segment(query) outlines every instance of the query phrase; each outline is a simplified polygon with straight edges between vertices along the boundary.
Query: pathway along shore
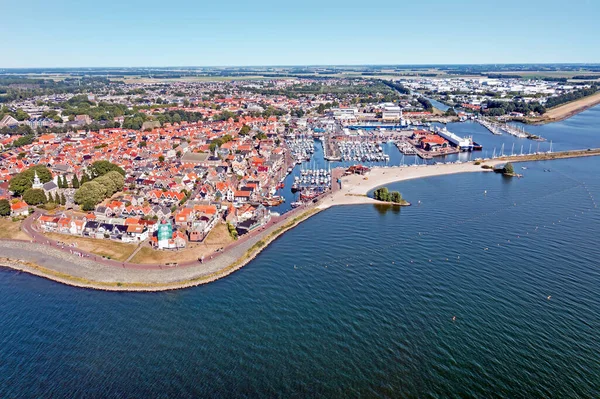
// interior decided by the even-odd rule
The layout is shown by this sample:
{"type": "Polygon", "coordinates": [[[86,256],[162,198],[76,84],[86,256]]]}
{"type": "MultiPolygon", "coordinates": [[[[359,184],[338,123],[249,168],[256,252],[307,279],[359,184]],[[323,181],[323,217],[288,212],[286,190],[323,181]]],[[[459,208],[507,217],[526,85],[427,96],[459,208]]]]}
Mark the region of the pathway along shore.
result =
{"type": "MultiPolygon", "coordinates": [[[[469,172],[485,172],[480,166],[470,162],[460,164],[375,168],[366,176],[355,175],[342,177],[342,188],[337,190],[321,199],[317,204],[296,209],[272,221],[259,231],[246,238],[242,238],[217,255],[203,263],[193,262],[176,266],[133,264],[100,259],[92,254],[75,255],[48,240],[31,229],[31,217],[28,224],[24,224],[24,229],[35,241],[0,240],[0,265],[73,286],[111,291],[162,291],[190,287],[211,282],[224,277],[243,267],[279,236],[320,211],[336,205],[373,204],[379,202],[366,196],[368,192],[378,187],[395,182],[412,179],[469,172]]],[[[488,166],[509,161],[514,162],[558,159],[563,158],[600,155],[600,149],[513,157],[505,157],[485,162],[488,166]]]]}

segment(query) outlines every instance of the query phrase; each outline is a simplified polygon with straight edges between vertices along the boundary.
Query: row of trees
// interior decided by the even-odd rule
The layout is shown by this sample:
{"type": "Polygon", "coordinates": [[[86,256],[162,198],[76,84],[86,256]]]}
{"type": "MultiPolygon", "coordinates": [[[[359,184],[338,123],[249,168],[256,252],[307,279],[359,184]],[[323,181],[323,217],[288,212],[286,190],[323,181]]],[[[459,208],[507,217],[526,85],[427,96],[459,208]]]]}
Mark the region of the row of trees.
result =
{"type": "Polygon", "coordinates": [[[380,201],[396,203],[402,203],[403,201],[402,195],[397,191],[389,191],[387,187],[381,187],[383,188],[376,189],[373,194],[374,198],[375,199],[380,201]]]}
{"type": "Polygon", "coordinates": [[[390,81],[381,81],[382,83],[395,90],[402,94],[406,95],[411,94],[411,90],[407,88],[401,84],[390,81]]]}
{"type": "Polygon", "coordinates": [[[212,140],[210,145],[209,146],[210,151],[212,152],[218,147],[219,147],[225,143],[232,141],[233,139],[231,135],[223,135],[225,136],[212,140]]]}
{"type": "Polygon", "coordinates": [[[66,93],[81,93],[92,92],[98,89],[103,88],[113,83],[103,77],[69,77],[61,80],[45,79],[35,79],[22,76],[11,76],[5,75],[0,77],[0,103],[8,103],[14,101],[27,99],[38,96],[66,93]]]}
{"type": "Polygon", "coordinates": [[[548,98],[546,102],[546,107],[550,108],[585,97],[595,94],[599,90],[598,86],[594,85],[589,88],[587,88],[576,90],[570,93],[565,94],[555,97],[548,98]]]}
{"type": "Polygon", "coordinates": [[[8,107],[4,106],[0,108],[0,119],[4,118],[5,115],[9,115],[19,121],[23,121],[28,119],[31,117],[24,110],[20,108],[16,109],[16,111],[11,111],[8,107]]]}
{"type": "Polygon", "coordinates": [[[79,95],[73,97],[63,104],[62,114],[66,116],[72,116],[85,114],[90,116],[93,120],[100,121],[112,121],[115,117],[124,116],[130,114],[131,112],[126,105],[103,102],[96,103],[88,100],[87,95],[79,95]]]}
{"type": "Polygon", "coordinates": [[[66,198],[64,193],[57,193],[53,195],[50,191],[47,197],[43,189],[29,189],[24,192],[22,199],[29,205],[35,206],[38,205],[43,205],[49,203],[60,205],[66,205],[66,198]]]}
{"type": "Polygon", "coordinates": [[[417,100],[426,111],[430,112],[433,110],[433,106],[429,100],[424,97],[419,97],[417,100]]]}
{"type": "Polygon", "coordinates": [[[546,112],[546,108],[538,102],[533,102],[527,103],[523,101],[515,100],[517,101],[505,101],[487,100],[487,108],[485,111],[486,114],[492,116],[498,116],[507,114],[513,112],[517,112],[526,115],[532,112],[542,114],[546,112]]]}
{"type": "Polygon", "coordinates": [[[183,121],[186,122],[197,122],[204,119],[202,114],[198,112],[192,112],[180,110],[176,110],[170,111],[155,116],[155,119],[159,121],[163,125],[166,123],[179,123],[183,121]]]}

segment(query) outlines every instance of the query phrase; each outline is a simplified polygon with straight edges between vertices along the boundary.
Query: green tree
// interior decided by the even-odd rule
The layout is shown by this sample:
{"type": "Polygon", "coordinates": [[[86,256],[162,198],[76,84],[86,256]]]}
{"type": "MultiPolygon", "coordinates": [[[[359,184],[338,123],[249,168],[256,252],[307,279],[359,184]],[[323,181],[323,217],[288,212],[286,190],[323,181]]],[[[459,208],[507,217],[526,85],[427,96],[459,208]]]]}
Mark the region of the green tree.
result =
{"type": "Polygon", "coordinates": [[[82,205],[82,210],[87,211],[92,211],[95,209],[95,205],[97,205],[91,201],[85,201],[82,205]]]}
{"type": "Polygon", "coordinates": [[[60,198],[60,205],[66,205],[66,198],[64,194],[65,193],[61,193],[60,198]]]}
{"type": "Polygon", "coordinates": [[[47,202],[50,203],[55,203],[55,200],[52,193],[50,192],[49,191],[47,198],[47,202]]]}
{"type": "Polygon", "coordinates": [[[16,110],[15,115],[15,119],[19,120],[17,121],[22,121],[26,120],[30,118],[29,114],[28,114],[20,108],[16,110]]]}
{"type": "Polygon", "coordinates": [[[504,174],[508,174],[510,175],[514,174],[514,168],[512,164],[512,163],[509,162],[505,164],[504,169],[504,174]]]}
{"type": "Polygon", "coordinates": [[[11,212],[10,204],[8,200],[6,199],[0,199],[0,216],[9,216],[11,212]]]}
{"type": "Polygon", "coordinates": [[[92,164],[89,168],[93,178],[99,177],[104,175],[112,171],[116,171],[120,173],[120,174],[124,176],[126,172],[122,168],[117,165],[105,160],[97,161],[92,164]]]}
{"type": "Polygon", "coordinates": [[[234,226],[231,223],[227,222],[227,225],[228,231],[231,237],[235,240],[239,239],[238,238],[238,233],[234,226]]]}
{"type": "Polygon", "coordinates": [[[35,175],[37,172],[38,177],[42,183],[49,182],[52,178],[52,174],[45,166],[41,165],[36,165],[14,176],[10,181],[9,185],[9,189],[17,196],[21,196],[28,189],[32,187],[35,175]]]}
{"type": "Polygon", "coordinates": [[[161,154],[158,158],[158,161],[162,163],[163,162],[165,161],[165,157],[162,155],[161,154]]]}
{"type": "Polygon", "coordinates": [[[23,173],[20,173],[11,178],[9,186],[10,191],[11,191],[17,196],[21,196],[27,190],[32,187],[33,180],[30,177],[23,173]]]}
{"type": "Polygon", "coordinates": [[[267,139],[267,135],[263,132],[258,132],[255,137],[255,138],[259,140],[263,140],[267,139]]]}
{"type": "Polygon", "coordinates": [[[239,133],[239,135],[244,136],[248,135],[248,134],[251,130],[251,128],[247,125],[244,124],[240,130],[239,133]]]}
{"type": "Polygon", "coordinates": [[[389,201],[390,195],[389,191],[387,187],[381,187],[383,188],[376,189],[373,194],[375,199],[381,201],[385,201],[385,202],[389,201]]]}
{"type": "Polygon", "coordinates": [[[95,179],[92,182],[99,184],[104,190],[103,197],[108,198],[117,192],[122,190],[124,185],[124,177],[119,172],[115,171],[111,171],[106,174],[95,179]]]}
{"type": "Polygon", "coordinates": [[[390,201],[396,203],[400,203],[402,202],[402,198],[401,194],[397,191],[394,191],[390,193],[390,201]]]}
{"type": "Polygon", "coordinates": [[[43,190],[41,189],[31,189],[31,188],[26,190],[23,194],[23,200],[29,205],[38,205],[47,203],[47,199],[45,194],[43,190]]]}
{"type": "Polygon", "coordinates": [[[80,188],[75,192],[74,199],[77,204],[91,204],[93,207],[104,199],[105,199],[106,187],[104,187],[99,183],[95,181],[91,181],[82,184],[80,188]]]}
{"type": "Polygon", "coordinates": [[[71,183],[72,187],[72,188],[76,189],[80,187],[79,179],[78,178],[76,174],[75,174],[73,178],[71,183]]]}

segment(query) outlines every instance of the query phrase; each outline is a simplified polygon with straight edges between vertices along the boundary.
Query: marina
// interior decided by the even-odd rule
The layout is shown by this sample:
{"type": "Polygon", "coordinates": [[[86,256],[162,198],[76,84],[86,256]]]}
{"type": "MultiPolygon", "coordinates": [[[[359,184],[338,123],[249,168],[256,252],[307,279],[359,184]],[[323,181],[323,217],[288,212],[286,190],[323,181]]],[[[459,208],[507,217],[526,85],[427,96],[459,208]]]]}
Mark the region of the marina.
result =
{"type": "Polygon", "coordinates": [[[311,156],[314,152],[314,140],[311,136],[307,137],[299,136],[301,137],[286,138],[286,146],[290,149],[291,155],[295,164],[301,164],[302,162],[310,160],[311,156]]]}
{"type": "Polygon", "coordinates": [[[490,131],[493,135],[501,135],[504,133],[508,134],[517,138],[523,139],[524,138],[539,141],[544,141],[544,139],[537,135],[529,133],[525,130],[523,126],[518,126],[508,123],[504,123],[492,120],[488,118],[483,117],[481,118],[477,118],[476,121],[490,131]]]}
{"type": "MultiPolygon", "coordinates": [[[[330,168],[327,170],[323,169],[312,168],[308,169],[301,169],[300,176],[295,176],[291,189],[292,193],[300,193],[299,196],[300,202],[306,202],[311,201],[320,195],[330,190],[332,185],[332,176],[330,168]]],[[[297,204],[298,200],[293,202],[297,204]]]]}

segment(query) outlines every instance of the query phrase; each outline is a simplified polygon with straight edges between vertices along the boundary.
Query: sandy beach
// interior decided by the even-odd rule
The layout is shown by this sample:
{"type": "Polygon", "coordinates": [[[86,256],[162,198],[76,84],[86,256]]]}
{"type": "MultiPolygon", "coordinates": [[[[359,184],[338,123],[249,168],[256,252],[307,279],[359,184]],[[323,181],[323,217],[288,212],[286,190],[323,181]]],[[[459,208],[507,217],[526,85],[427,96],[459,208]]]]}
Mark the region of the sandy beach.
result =
{"type": "Polygon", "coordinates": [[[600,104],[600,92],[599,92],[590,96],[549,109],[541,118],[533,118],[529,120],[530,123],[539,124],[543,124],[561,121],[567,119],[592,107],[600,104]]]}
{"type": "Polygon", "coordinates": [[[395,182],[413,179],[460,173],[473,172],[486,172],[481,166],[471,163],[453,164],[429,165],[405,167],[389,167],[373,168],[367,176],[357,175],[345,176],[342,180],[342,188],[324,199],[316,206],[320,209],[325,209],[337,205],[347,205],[367,203],[377,203],[378,201],[366,196],[368,192],[378,187],[395,182]]]}

